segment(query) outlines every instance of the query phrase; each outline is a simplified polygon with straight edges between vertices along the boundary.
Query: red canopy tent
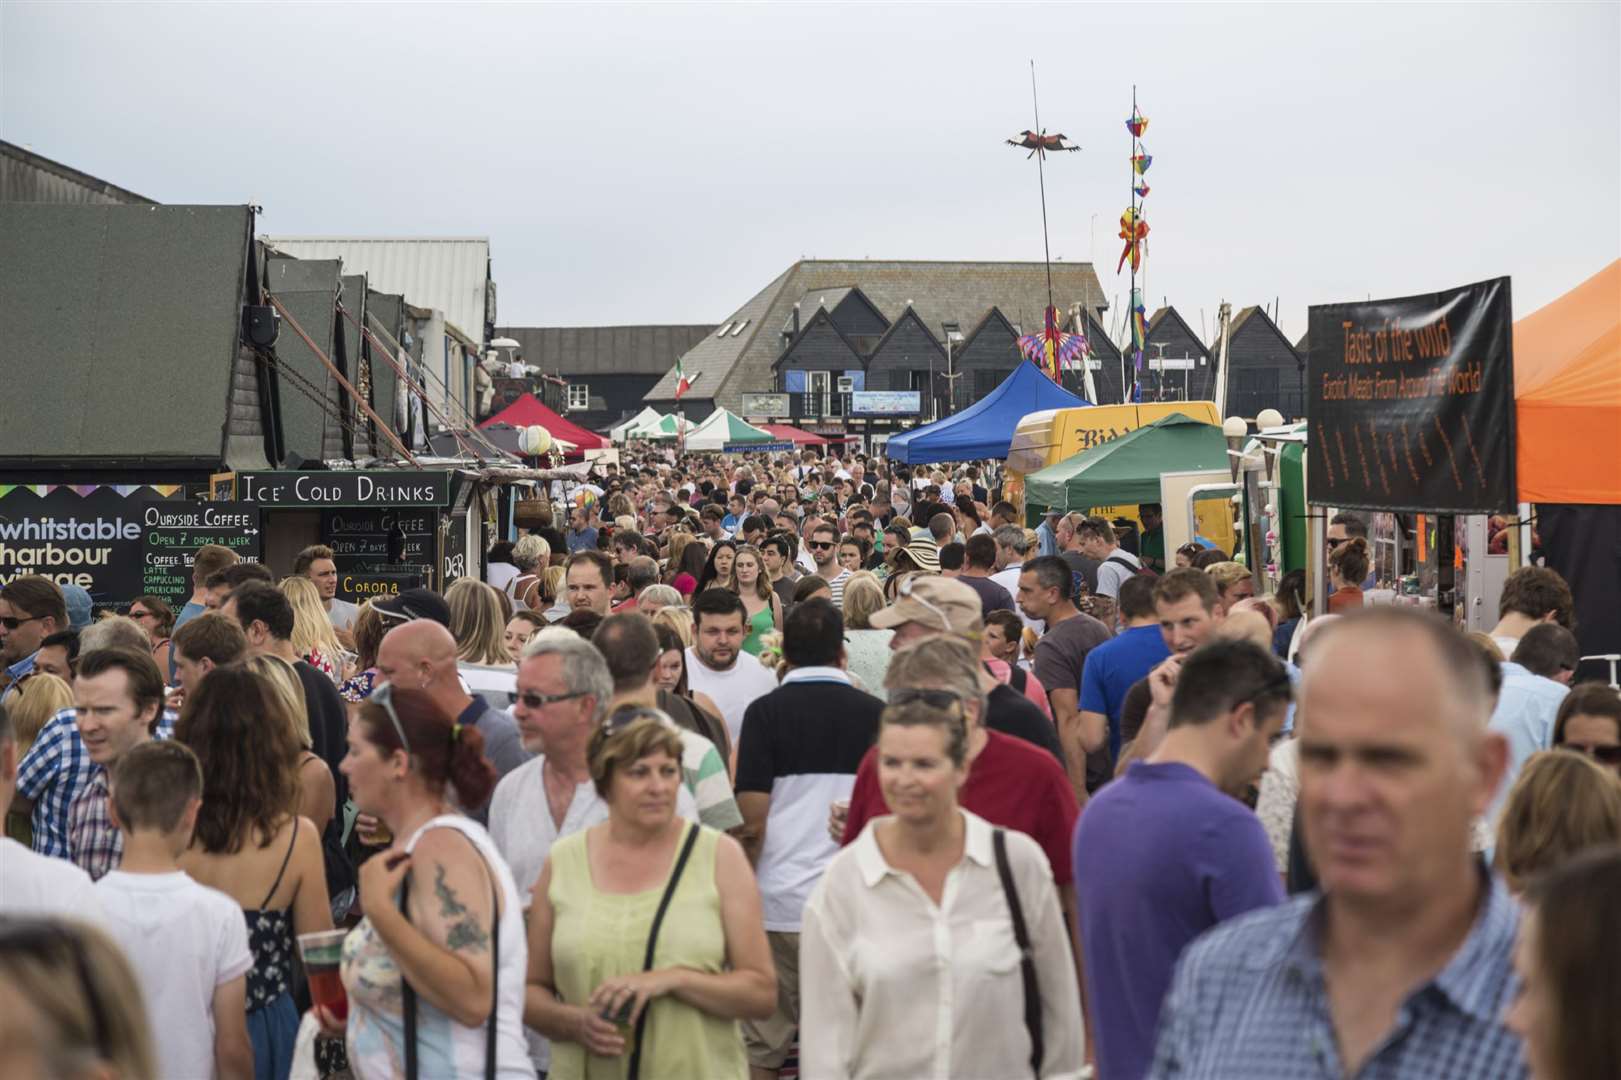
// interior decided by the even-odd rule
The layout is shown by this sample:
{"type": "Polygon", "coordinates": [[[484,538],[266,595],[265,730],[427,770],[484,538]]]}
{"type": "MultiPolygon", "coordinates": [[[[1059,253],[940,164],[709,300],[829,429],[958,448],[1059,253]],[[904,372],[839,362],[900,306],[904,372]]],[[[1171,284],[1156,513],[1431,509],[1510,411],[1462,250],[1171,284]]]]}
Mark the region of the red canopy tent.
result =
{"type": "Polygon", "coordinates": [[[482,429],[502,423],[515,428],[538,425],[548,430],[552,436],[574,444],[580,451],[599,449],[609,444],[603,437],[570,422],[546,406],[531,393],[525,393],[506,408],[480,423],[482,429]]]}

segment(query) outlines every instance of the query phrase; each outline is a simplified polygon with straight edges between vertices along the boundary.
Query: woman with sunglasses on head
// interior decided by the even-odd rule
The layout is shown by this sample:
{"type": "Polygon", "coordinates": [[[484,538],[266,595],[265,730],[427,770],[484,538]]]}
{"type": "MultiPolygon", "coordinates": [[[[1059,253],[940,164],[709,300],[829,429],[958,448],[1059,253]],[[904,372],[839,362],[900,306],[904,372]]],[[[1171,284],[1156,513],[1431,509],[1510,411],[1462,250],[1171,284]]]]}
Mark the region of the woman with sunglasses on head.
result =
{"type": "Polygon", "coordinates": [[[147,1012],[137,980],[122,950],[99,929],[86,923],[66,919],[0,916],[0,1074],[9,1078],[51,1078],[55,1080],[158,1080],[147,1012]]]}
{"type": "Polygon", "coordinates": [[[608,807],[608,820],[556,842],[534,888],[529,928],[529,967],[525,1021],[553,1041],[551,1080],[594,1080],[635,1075],[644,1080],[744,1080],[750,1073],[737,1020],[767,1018],[776,1006],[776,979],[763,926],[760,896],[747,858],[735,839],[677,816],[677,797],[682,787],[680,736],[666,715],[651,708],[617,710],[592,737],[589,750],[591,780],[608,807]]]}
{"type": "Polygon", "coordinates": [[[805,907],[801,943],[801,1067],[805,1076],[1078,1076],[1084,1059],[1076,974],[1053,871],[1039,844],[1023,833],[999,829],[959,805],[958,794],[967,777],[971,732],[963,699],[946,690],[892,689],[881,722],[876,753],[878,780],[891,814],[874,819],[831,861],[805,907]]]}
{"type": "Polygon", "coordinates": [[[521,899],[509,870],[486,831],[454,807],[484,805],[495,785],[495,771],[484,756],[482,734],[457,724],[422,691],[386,685],[378,687],[354,715],[342,768],[358,808],[383,820],[395,845],[369,859],[360,870],[360,900],[364,918],[344,942],[342,974],[348,997],[348,1023],[319,1006],[316,1013],[327,1035],[346,1035],[349,1063],[360,1080],[402,1075],[402,1063],[419,1061],[423,1077],[533,1077],[523,1030],[523,978],[527,956],[521,899]]]}
{"type": "Polygon", "coordinates": [[[1558,710],[1552,739],[1553,746],[1584,754],[1592,758],[1600,765],[1621,776],[1621,693],[1605,684],[1589,682],[1577,685],[1564,697],[1558,710]]]}

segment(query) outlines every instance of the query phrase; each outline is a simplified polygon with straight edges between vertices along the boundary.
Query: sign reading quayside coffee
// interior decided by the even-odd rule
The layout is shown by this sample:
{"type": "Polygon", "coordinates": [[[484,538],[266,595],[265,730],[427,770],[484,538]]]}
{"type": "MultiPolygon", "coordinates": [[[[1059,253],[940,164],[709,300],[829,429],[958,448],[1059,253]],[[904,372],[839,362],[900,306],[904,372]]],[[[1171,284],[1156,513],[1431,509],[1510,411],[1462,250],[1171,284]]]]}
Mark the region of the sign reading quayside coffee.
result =
{"type": "Polygon", "coordinates": [[[148,502],[142,508],[142,593],[161,597],[177,610],[190,598],[193,590],[193,569],[197,550],[206,545],[219,545],[234,551],[242,562],[259,562],[261,543],[259,508],[238,503],[218,503],[148,502]]]}
{"type": "Polygon", "coordinates": [[[237,500],[262,506],[309,507],[443,507],[449,503],[450,474],[442,471],[394,470],[347,472],[325,471],[278,471],[241,473],[238,477],[237,500]]]}

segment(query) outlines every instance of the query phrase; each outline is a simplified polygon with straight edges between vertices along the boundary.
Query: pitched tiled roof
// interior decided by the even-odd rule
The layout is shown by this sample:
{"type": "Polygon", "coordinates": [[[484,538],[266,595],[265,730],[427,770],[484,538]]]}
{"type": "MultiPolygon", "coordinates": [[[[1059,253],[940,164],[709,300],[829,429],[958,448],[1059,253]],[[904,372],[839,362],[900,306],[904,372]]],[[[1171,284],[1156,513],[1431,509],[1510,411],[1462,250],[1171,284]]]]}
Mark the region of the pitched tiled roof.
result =
{"type": "Polygon", "coordinates": [[[717,330],[715,325],[561,327],[499,327],[495,334],[519,340],[524,361],[549,373],[569,377],[581,375],[610,374],[661,375],[672,367],[676,359],[717,330]]]}
{"type": "MultiPolygon", "coordinates": [[[[793,303],[815,293],[815,304],[825,292],[832,308],[834,290],[857,287],[892,324],[911,301],[924,325],[938,338],[943,323],[951,322],[966,328],[980,323],[991,306],[998,307],[1010,321],[1024,327],[1039,326],[1047,301],[1046,269],[1042,263],[851,260],[802,260],[792,265],[721,323],[748,320],[742,334],[706,338],[681,357],[688,378],[697,377],[689,394],[698,399],[718,399],[724,407],[739,408],[741,392],[772,388],[772,365],[783,349],[782,327],[790,322],[793,303]]],[[[1057,263],[1052,266],[1053,300],[1061,312],[1078,303],[1093,311],[1108,304],[1090,263],[1057,263]]],[[[673,400],[676,381],[672,367],[646,395],[648,402],[673,400]]],[[[802,325],[808,316],[802,305],[802,325]]]]}

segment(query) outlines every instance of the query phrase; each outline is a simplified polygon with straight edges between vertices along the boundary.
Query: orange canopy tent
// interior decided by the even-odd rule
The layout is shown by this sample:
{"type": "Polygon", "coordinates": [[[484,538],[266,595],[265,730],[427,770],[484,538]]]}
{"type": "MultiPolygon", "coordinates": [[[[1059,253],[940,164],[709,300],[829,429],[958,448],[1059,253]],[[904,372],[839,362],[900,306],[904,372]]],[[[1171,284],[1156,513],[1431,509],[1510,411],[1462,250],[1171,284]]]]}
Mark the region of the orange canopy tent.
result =
{"type": "Polygon", "coordinates": [[[1519,500],[1531,503],[1621,505],[1621,260],[1617,260],[1570,292],[1515,323],[1513,333],[1519,500]]]}

